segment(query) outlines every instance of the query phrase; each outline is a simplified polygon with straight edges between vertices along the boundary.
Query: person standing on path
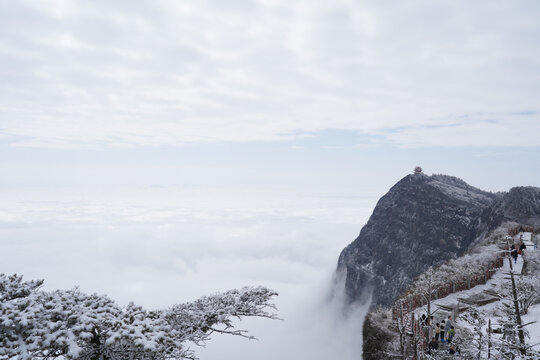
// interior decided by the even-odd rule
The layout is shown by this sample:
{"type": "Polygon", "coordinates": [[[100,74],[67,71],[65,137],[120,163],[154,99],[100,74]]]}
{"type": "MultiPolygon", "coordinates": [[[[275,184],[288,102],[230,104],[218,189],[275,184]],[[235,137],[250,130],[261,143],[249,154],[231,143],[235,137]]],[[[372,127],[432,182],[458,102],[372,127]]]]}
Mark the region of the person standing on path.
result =
{"type": "Polygon", "coordinates": [[[445,324],[445,328],[444,329],[447,334],[448,332],[453,325],[453,324],[451,320],[451,316],[448,316],[448,318],[445,324]]]}
{"type": "Polygon", "coordinates": [[[526,246],[522,240],[521,243],[519,247],[519,253],[523,256],[524,251],[526,248],[526,246]]]}
{"type": "Polygon", "coordinates": [[[452,325],[450,329],[447,333],[447,334],[448,343],[452,343],[450,342],[452,341],[454,336],[455,336],[455,330],[453,326],[452,325]]]}
{"type": "Polygon", "coordinates": [[[517,249],[516,249],[514,244],[512,244],[511,249],[510,248],[512,258],[513,258],[515,263],[517,263],[518,252],[517,249]]]}
{"type": "Polygon", "coordinates": [[[440,327],[440,336],[441,342],[445,342],[445,320],[442,320],[440,327]]]}

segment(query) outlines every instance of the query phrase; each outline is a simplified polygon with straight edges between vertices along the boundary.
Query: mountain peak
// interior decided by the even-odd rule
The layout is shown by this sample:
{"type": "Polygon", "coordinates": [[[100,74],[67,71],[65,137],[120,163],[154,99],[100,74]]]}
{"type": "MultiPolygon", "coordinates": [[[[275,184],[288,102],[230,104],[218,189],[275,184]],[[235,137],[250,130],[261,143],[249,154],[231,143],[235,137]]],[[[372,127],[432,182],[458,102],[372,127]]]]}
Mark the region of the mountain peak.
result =
{"type": "Polygon", "coordinates": [[[476,220],[489,205],[496,199],[496,195],[478,189],[455,177],[444,175],[427,175],[422,172],[417,172],[404,177],[389,190],[379,201],[366,225],[362,229],[357,239],[342,251],[337,268],[345,272],[347,294],[352,301],[361,299],[366,288],[374,288],[373,299],[375,304],[388,305],[412,279],[432,265],[463,253],[475,237],[476,220]]]}
{"type": "Polygon", "coordinates": [[[374,304],[389,305],[413,279],[432,265],[437,265],[464,253],[474,241],[480,239],[504,221],[513,221],[528,225],[540,226],[540,188],[527,186],[515,187],[508,192],[496,194],[479,189],[454,176],[436,174],[429,176],[415,169],[414,173],[406,176],[396,183],[378,202],[366,225],[362,228],[358,237],[341,252],[338,263],[338,271],[344,272],[346,293],[350,301],[362,300],[369,293],[369,289],[373,290],[372,300],[374,304]]]}

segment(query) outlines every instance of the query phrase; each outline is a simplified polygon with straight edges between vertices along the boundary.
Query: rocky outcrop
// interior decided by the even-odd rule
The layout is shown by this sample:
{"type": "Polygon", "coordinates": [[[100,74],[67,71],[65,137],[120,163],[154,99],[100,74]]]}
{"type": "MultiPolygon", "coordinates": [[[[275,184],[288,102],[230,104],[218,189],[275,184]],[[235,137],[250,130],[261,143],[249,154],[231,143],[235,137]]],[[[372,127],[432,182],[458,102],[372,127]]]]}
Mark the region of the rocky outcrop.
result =
{"type": "Polygon", "coordinates": [[[540,227],[540,188],[529,186],[521,186],[512,188],[484,211],[480,218],[478,229],[478,233],[489,232],[501,224],[506,221],[511,221],[535,227],[540,227]]]}
{"type": "Polygon", "coordinates": [[[516,187],[505,193],[494,194],[477,189],[454,177],[442,175],[427,176],[422,173],[416,173],[405,177],[396,184],[379,201],[366,225],[362,228],[358,237],[342,251],[338,263],[338,270],[345,278],[345,291],[350,302],[366,299],[372,294],[372,305],[382,305],[384,308],[373,306],[365,318],[363,336],[363,359],[381,359],[388,351],[392,338],[386,330],[391,326],[384,311],[416,277],[433,265],[441,264],[447,260],[461,255],[506,221],[513,222],[540,229],[540,187],[516,187]]]}
{"type": "Polygon", "coordinates": [[[361,300],[368,289],[373,289],[372,304],[389,306],[405,287],[417,276],[426,270],[429,266],[443,262],[464,252],[477,235],[478,220],[485,210],[501,196],[472,187],[458,178],[442,175],[427,176],[422,173],[405,176],[380,199],[367,223],[362,229],[357,239],[343,250],[338,260],[338,271],[345,272],[345,287],[347,296],[350,301],[361,300]]]}

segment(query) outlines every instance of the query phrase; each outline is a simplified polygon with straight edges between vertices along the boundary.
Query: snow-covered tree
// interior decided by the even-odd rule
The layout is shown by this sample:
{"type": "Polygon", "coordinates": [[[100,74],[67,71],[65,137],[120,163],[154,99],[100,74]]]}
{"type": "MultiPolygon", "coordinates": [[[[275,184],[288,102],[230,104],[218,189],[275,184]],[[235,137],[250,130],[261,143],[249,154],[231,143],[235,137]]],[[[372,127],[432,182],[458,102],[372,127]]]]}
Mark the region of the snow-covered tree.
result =
{"type": "Polygon", "coordinates": [[[391,342],[392,336],[392,329],[395,325],[393,321],[391,311],[388,309],[381,307],[375,307],[365,316],[363,327],[363,336],[364,340],[363,349],[363,360],[376,360],[386,358],[392,359],[401,358],[401,354],[398,353],[399,349],[394,349],[391,342]]]}
{"type": "MultiPolygon", "coordinates": [[[[486,325],[486,316],[480,309],[473,307],[459,317],[460,320],[468,324],[470,329],[470,334],[461,337],[467,337],[469,342],[462,347],[462,355],[472,359],[482,359],[484,351],[487,347],[487,343],[485,339],[486,336],[481,329],[486,325]]],[[[462,331],[466,331],[464,328],[462,331]]]]}
{"type": "Polygon", "coordinates": [[[397,331],[399,335],[399,352],[401,360],[405,360],[406,356],[406,338],[409,326],[408,318],[406,313],[405,313],[403,308],[401,308],[398,314],[395,325],[397,331]]]}
{"type": "Polygon", "coordinates": [[[239,290],[230,290],[221,294],[203,297],[193,302],[175,305],[163,313],[172,328],[180,331],[185,334],[195,334],[201,331],[206,335],[193,335],[188,339],[195,342],[207,339],[211,333],[220,333],[238,335],[253,339],[253,336],[247,336],[245,330],[234,330],[232,320],[236,318],[255,316],[276,319],[276,314],[266,311],[267,308],[276,309],[273,305],[269,304],[268,300],[277,293],[264,287],[247,287],[239,290]]]}
{"type": "Polygon", "coordinates": [[[540,273],[540,251],[531,249],[527,249],[526,251],[525,249],[523,256],[524,262],[523,273],[527,275],[535,275],[540,273]]]}
{"type": "Polygon", "coordinates": [[[0,303],[2,303],[16,299],[26,297],[40,288],[45,280],[22,281],[23,277],[24,276],[15,274],[11,275],[0,274],[0,303]]]}
{"type": "MultiPolygon", "coordinates": [[[[434,295],[435,289],[434,285],[435,285],[434,271],[433,267],[429,267],[427,271],[426,271],[417,278],[414,284],[415,286],[415,293],[420,295],[426,304],[426,325],[431,325],[430,323],[431,317],[433,313],[431,304],[435,297],[434,295]]],[[[437,284],[439,287],[441,282],[440,278],[437,284]]]]}
{"type": "MultiPolygon", "coordinates": [[[[520,313],[523,315],[528,313],[529,307],[540,302],[540,278],[533,276],[521,276],[518,281],[515,282],[517,294],[518,295],[517,300],[519,307],[520,313]]],[[[500,297],[504,299],[510,299],[512,295],[512,289],[510,283],[505,283],[501,290],[500,297]]]]}
{"type": "Polygon", "coordinates": [[[65,291],[59,290],[47,292],[38,290],[43,281],[31,282],[22,282],[22,277],[17,275],[11,276],[0,275],[0,337],[0,359],[39,359],[98,360],[156,360],[191,359],[195,358],[193,351],[188,348],[189,344],[203,344],[214,333],[223,333],[252,338],[243,330],[234,330],[233,319],[252,316],[276,319],[275,307],[270,301],[277,293],[264,287],[249,287],[204,297],[191,303],[173,305],[167,310],[148,311],[132,303],[122,308],[107,296],[94,294],[89,295],[75,289],[65,291]]]}
{"type": "Polygon", "coordinates": [[[488,271],[496,266],[498,260],[501,252],[500,248],[495,245],[491,244],[476,247],[474,253],[470,253],[449,261],[435,268],[431,268],[417,277],[414,282],[409,285],[402,296],[402,299],[408,298],[422,298],[424,303],[463,289],[462,287],[474,286],[473,281],[479,282],[483,282],[486,278],[488,271]],[[429,300],[429,294],[431,294],[431,300],[429,300]]]}
{"type": "Polygon", "coordinates": [[[39,288],[43,283],[43,280],[31,281],[23,282],[21,275],[14,275],[8,276],[4,274],[0,274],[0,358],[18,358],[24,360],[29,359],[33,351],[37,349],[40,338],[34,325],[38,322],[41,316],[41,309],[36,299],[36,295],[39,288]]]}

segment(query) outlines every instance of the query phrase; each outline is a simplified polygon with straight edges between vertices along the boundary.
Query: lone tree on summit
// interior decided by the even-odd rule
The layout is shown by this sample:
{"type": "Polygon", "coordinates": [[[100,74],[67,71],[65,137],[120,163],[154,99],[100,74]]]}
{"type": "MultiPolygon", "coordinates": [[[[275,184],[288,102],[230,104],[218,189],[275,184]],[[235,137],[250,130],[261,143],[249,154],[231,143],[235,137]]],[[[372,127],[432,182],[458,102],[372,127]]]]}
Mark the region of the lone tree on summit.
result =
{"type": "Polygon", "coordinates": [[[419,166],[416,166],[414,169],[414,174],[418,174],[422,173],[423,169],[419,166]]]}

